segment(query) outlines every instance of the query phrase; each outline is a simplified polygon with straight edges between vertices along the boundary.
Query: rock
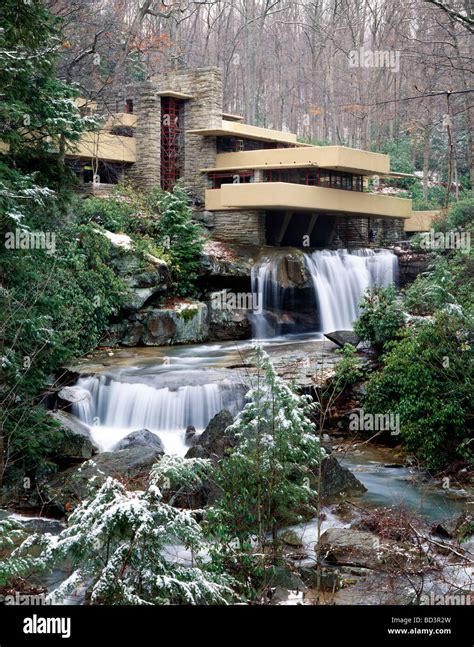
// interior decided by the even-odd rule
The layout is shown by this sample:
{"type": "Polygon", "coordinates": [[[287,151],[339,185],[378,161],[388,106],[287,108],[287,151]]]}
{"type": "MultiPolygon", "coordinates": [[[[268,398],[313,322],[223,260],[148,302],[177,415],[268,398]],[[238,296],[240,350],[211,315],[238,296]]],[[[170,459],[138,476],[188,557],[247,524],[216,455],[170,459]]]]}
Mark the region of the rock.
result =
{"type": "Polygon", "coordinates": [[[271,605],[296,605],[303,604],[304,597],[304,593],[301,591],[293,591],[286,589],[282,587],[276,587],[272,594],[271,601],[271,605]]]}
{"type": "Polygon", "coordinates": [[[320,555],[329,562],[340,565],[351,566],[387,571],[416,571],[420,566],[420,556],[411,545],[388,539],[383,539],[372,533],[355,530],[348,528],[330,528],[321,536],[320,545],[320,555]]]}
{"type": "Polygon", "coordinates": [[[119,234],[113,233],[107,230],[94,229],[94,231],[99,234],[105,236],[110,242],[112,247],[116,249],[125,250],[129,251],[133,249],[134,245],[133,241],[131,237],[125,234],[119,234]]]}
{"type": "Polygon", "coordinates": [[[185,457],[188,458],[209,458],[215,461],[223,458],[229,449],[235,447],[235,441],[231,435],[225,433],[226,429],[233,423],[233,417],[230,412],[224,409],[214,416],[194,446],[189,449],[185,457]]]}
{"type": "MultiPolygon", "coordinates": [[[[250,320],[252,311],[247,309],[241,309],[230,307],[225,307],[225,302],[219,301],[219,297],[213,297],[208,304],[209,336],[209,341],[222,341],[246,339],[251,338],[251,324],[250,320]]],[[[223,295],[221,291],[213,295],[223,295]]]]}
{"type": "Polygon", "coordinates": [[[453,518],[445,520],[432,526],[432,530],[433,534],[445,539],[461,538],[461,539],[472,535],[472,529],[474,526],[474,518],[469,514],[464,512],[461,514],[453,518]]]}
{"type": "Polygon", "coordinates": [[[256,246],[240,246],[214,240],[209,240],[205,242],[203,252],[201,259],[201,268],[200,273],[204,276],[212,283],[214,278],[221,280],[223,277],[231,279],[240,278],[250,278],[255,259],[260,252],[260,248],[256,246]]]}
{"type": "Polygon", "coordinates": [[[293,285],[298,286],[306,285],[309,278],[305,260],[299,255],[292,254],[285,257],[286,265],[286,273],[288,278],[288,282],[293,285]]]}
{"type": "Polygon", "coordinates": [[[135,486],[143,487],[147,481],[149,472],[153,464],[160,460],[162,451],[148,447],[134,447],[134,448],[113,452],[105,452],[79,466],[72,467],[50,478],[43,484],[42,489],[43,500],[48,502],[45,507],[52,508],[64,514],[75,507],[79,502],[87,497],[92,479],[94,479],[94,486],[99,486],[109,475],[120,479],[133,480],[135,486]]]}
{"type": "Polygon", "coordinates": [[[128,290],[128,297],[123,309],[130,311],[136,311],[143,307],[153,296],[165,292],[171,284],[171,274],[166,262],[148,253],[144,255],[135,250],[134,242],[129,235],[115,234],[108,231],[95,230],[96,232],[108,238],[111,243],[111,265],[127,286],[128,290]]]}
{"type": "Polygon", "coordinates": [[[307,587],[298,573],[296,573],[284,566],[275,566],[273,572],[269,580],[269,587],[274,588],[279,587],[288,591],[296,591],[303,592],[307,590],[307,587]]]}
{"type": "Polygon", "coordinates": [[[109,326],[107,338],[104,343],[111,346],[121,344],[129,347],[144,346],[158,346],[191,343],[200,343],[208,340],[209,334],[208,309],[206,304],[198,301],[186,301],[179,301],[172,306],[165,308],[157,308],[150,306],[133,313],[120,322],[109,326]]]}
{"type": "Polygon", "coordinates": [[[329,455],[323,459],[321,471],[321,497],[325,502],[336,499],[343,496],[347,497],[361,495],[366,491],[366,487],[358,480],[350,470],[340,465],[334,455],[329,455]]]}
{"type": "MultiPolygon", "coordinates": [[[[335,592],[341,587],[341,574],[338,568],[321,567],[319,583],[320,588],[323,590],[335,592]]],[[[300,567],[298,570],[305,585],[309,588],[318,588],[318,575],[316,567],[300,567]]]]}
{"type": "Polygon", "coordinates": [[[290,547],[299,548],[304,547],[301,538],[294,532],[290,530],[286,530],[280,537],[283,542],[290,547]]]}
{"type": "Polygon", "coordinates": [[[54,458],[64,460],[80,460],[89,459],[100,450],[93,442],[90,436],[89,428],[78,420],[66,412],[58,410],[49,412],[49,415],[61,425],[63,429],[62,433],[63,435],[55,449],[54,458]]]}
{"type": "Polygon", "coordinates": [[[194,426],[190,425],[186,428],[185,435],[185,442],[188,444],[192,444],[195,436],[196,434],[196,430],[194,426]]]}
{"type": "Polygon", "coordinates": [[[71,404],[76,404],[82,401],[90,400],[91,396],[90,392],[80,387],[76,386],[66,386],[59,391],[58,396],[58,404],[60,408],[64,407],[65,408],[70,407],[71,404]]]}
{"type": "Polygon", "coordinates": [[[433,253],[421,252],[417,252],[410,250],[402,250],[395,248],[394,252],[398,257],[398,279],[399,287],[401,288],[405,287],[414,281],[418,275],[427,271],[435,256],[433,253]]]}
{"type": "Polygon", "coordinates": [[[136,431],[129,434],[123,438],[114,446],[113,451],[117,451],[129,449],[137,447],[147,447],[155,449],[162,454],[165,453],[163,444],[160,438],[155,434],[146,429],[141,429],[143,430],[136,431]]]}
{"type": "Polygon", "coordinates": [[[350,344],[356,348],[360,342],[360,339],[356,333],[352,331],[333,331],[335,332],[325,333],[324,336],[337,345],[342,348],[346,344],[350,344]]]}
{"type": "Polygon", "coordinates": [[[60,534],[65,527],[61,521],[55,519],[41,518],[43,517],[22,519],[18,516],[15,518],[18,519],[24,528],[25,527],[29,532],[41,534],[47,533],[55,535],[60,534]]]}

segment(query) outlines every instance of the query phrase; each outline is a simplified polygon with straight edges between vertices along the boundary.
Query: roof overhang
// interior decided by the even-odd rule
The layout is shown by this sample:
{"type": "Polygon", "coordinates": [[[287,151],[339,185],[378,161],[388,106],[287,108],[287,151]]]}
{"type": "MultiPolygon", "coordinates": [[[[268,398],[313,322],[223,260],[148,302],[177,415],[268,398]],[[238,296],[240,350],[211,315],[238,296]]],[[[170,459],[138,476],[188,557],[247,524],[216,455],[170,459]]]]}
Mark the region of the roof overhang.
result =
{"type": "Polygon", "coordinates": [[[299,146],[296,135],[291,133],[285,133],[275,130],[262,128],[224,119],[223,118],[221,127],[188,130],[188,134],[194,134],[203,136],[222,137],[233,137],[256,140],[264,142],[279,143],[290,144],[288,145],[299,146]]]}
{"type": "Polygon", "coordinates": [[[241,122],[244,118],[243,116],[237,115],[230,113],[222,113],[222,117],[227,121],[241,122]]]}
{"type": "Polygon", "coordinates": [[[192,95],[187,94],[170,90],[165,90],[157,93],[157,96],[174,98],[180,100],[190,100],[194,99],[194,96],[192,95]]]}

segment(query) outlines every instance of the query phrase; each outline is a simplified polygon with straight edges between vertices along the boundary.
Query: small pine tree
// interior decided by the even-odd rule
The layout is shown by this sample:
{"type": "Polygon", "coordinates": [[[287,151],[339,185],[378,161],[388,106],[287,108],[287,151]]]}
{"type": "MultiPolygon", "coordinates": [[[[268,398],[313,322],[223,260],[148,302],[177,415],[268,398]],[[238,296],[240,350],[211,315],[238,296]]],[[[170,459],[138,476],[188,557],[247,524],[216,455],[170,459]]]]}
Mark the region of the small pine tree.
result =
{"type": "Polygon", "coordinates": [[[49,597],[56,604],[80,586],[86,586],[86,599],[92,604],[224,604],[233,599],[232,581],[209,556],[209,544],[192,511],[179,509],[164,502],[163,492],[172,482],[195,487],[208,467],[207,460],[185,460],[173,456],[165,457],[152,468],[147,488],[143,491],[128,491],[123,484],[111,477],[107,478],[97,491],[81,504],[69,517],[67,528],[58,535],[33,535],[14,551],[4,567],[4,577],[10,563],[12,576],[18,573],[23,561],[34,573],[51,570],[58,564],[70,563],[73,569],[72,573],[49,597]],[[33,547],[39,550],[39,556],[34,556],[33,547]]]}
{"type": "Polygon", "coordinates": [[[189,296],[193,293],[200,265],[200,259],[203,249],[203,239],[200,227],[192,221],[188,195],[181,185],[177,184],[172,193],[162,193],[159,199],[159,207],[161,215],[158,229],[160,238],[158,244],[162,245],[165,240],[169,240],[169,255],[173,269],[173,290],[179,296],[189,296]]]}
{"type": "Polygon", "coordinates": [[[255,346],[255,361],[258,373],[247,396],[248,401],[236,422],[228,428],[227,433],[233,434],[237,442],[235,450],[219,466],[216,479],[222,491],[218,507],[226,511],[224,523],[242,547],[254,536],[261,547],[265,544],[267,532],[271,532],[274,544],[278,543],[277,528],[286,523],[302,521],[306,515],[314,513],[315,487],[315,473],[324,453],[315,432],[315,425],[310,419],[313,407],[309,397],[298,395],[276,372],[268,356],[260,346],[255,346]]]}

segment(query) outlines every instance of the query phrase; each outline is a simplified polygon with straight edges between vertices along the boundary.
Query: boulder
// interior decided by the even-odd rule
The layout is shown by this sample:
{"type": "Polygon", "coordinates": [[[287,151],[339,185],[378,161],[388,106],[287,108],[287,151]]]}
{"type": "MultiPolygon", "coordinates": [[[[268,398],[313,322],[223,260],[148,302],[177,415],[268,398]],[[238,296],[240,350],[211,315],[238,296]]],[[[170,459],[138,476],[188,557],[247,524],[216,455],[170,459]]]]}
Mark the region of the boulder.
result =
{"type": "Polygon", "coordinates": [[[195,444],[188,451],[185,458],[209,458],[215,461],[223,458],[229,449],[235,447],[235,441],[232,435],[225,433],[227,428],[232,424],[234,419],[230,412],[224,409],[214,416],[195,444]]]}
{"type": "Polygon", "coordinates": [[[350,344],[356,348],[360,342],[359,336],[353,331],[335,331],[333,332],[327,333],[326,332],[324,336],[337,345],[342,348],[345,344],[350,344]]]}
{"type": "Polygon", "coordinates": [[[91,396],[89,391],[78,386],[66,386],[58,392],[58,403],[59,408],[70,408],[71,404],[76,404],[82,401],[90,400],[91,396]]]}
{"type": "Polygon", "coordinates": [[[340,465],[333,454],[324,457],[321,468],[321,493],[322,499],[326,502],[337,499],[341,497],[357,496],[362,494],[366,491],[366,487],[359,481],[349,469],[340,465]]]}
{"type": "Polygon", "coordinates": [[[121,480],[132,481],[134,486],[142,488],[147,481],[150,470],[153,464],[160,460],[163,452],[159,449],[147,447],[134,447],[134,448],[111,452],[105,452],[79,466],[72,467],[49,478],[42,486],[43,501],[47,501],[46,506],[62,513],[72,510],[77,504],[88,496],[90,486],[93,478],[93,486],[100,486],[109,475],[121,480]]]}
{"type": "Polygon", "coordinates": [[[301,577],[305,585],[309,588],[317,588],[319,586],[322,590],[335,592],[341,588],[341,571],[336,567],[321,567],[319,577],[316,567],[303,566],[298,569],[301,577]]]}
{"type": "Polygon", "coordinates": [[[125,450],[137,447],[147,447],[152,448],[163,455],[165,453],[163,444],[160,438],[155,434],[146,429],[132,432],[123,438],[114,446],[113,451],[125,450]]]}
{"type": "Polygon", "coordinates": [[[131,314],[120,322],[109,326],[107,338],[104,343],[108,345],[123,345],[133,347],[141,345],[150,346],[157,346],[190,343],[199,343],[207,340],[209,335],[208,312],[207,305],[201,302],[188,300],[165,308],[157,308],[149,306],[131,314]]]}
{"type": "Polygon", "coordinates": [[[343,566],[352,566],[391,572],[403,570],[416,572],[420,567],[420,557],[418,552],[409,544],[388,539],[383,539],[372,533],[355,530],[348,528],[330,528],[321,536],[320,545],[320,555],[328,562],[343,566]]]}
{"type": "Polygon", "coordinates": [[[275,566],[269,581],[269,587],[273,588],[279,587],[291,591],[306,591],[307,587],[299,574],[284,566],[275,566]]]}
{"type": "Polygon", "coordinates": [[[185,434],[185,442],[188,444],[193,444],[195,439],[196,433],[197,433],[195,428],[193,425],[189,425],[186,429],[185,434]]]}
{"type": "Polygon", "coordinates": [[[54,458],[64,460],[80,460],[89,459],[100,450],[96,445],[95,445],[90,436],[89,428],[71,415],[64,411],[59,410],[50,412],[48,414],[62,426],[62,437],[58,439],[58,443],[55,447],[55,451],[54,458]]]}
{"type": "Polygon", "coordinates": [[[304,256],[293,254],[285,256],[286,270],[286,274],[289,284],[295,286],[303,286],[307,284],[309,280],[309,275],[304,257],[304,256]]]}
{"type": "MultiPolygon", "coordinates": [[[[230,307],[225,307],[224,303],[221,307],[218,300],[212,298],[208,305],[209,335],[209,341],[226,341],[231,340],[247,339],[251,337],[251,319],[252,311],[247,309],[241,309],[230,307]]],[[[213,293],[217,295],[223,293],[213,293]]]]}
{"type": "Polygon", "coordinates": [[[128,288],[128,297],[124,306],[125,310],[136,311],[143,307],[150,298],[167,290],[171,283],[171,276],[169,268],[166,262],[148,253],[144,254],[136,250],[131,236],[96,229],[97,233],[106,237],[111,242],[111,266],[120,276],[128,288]]]}

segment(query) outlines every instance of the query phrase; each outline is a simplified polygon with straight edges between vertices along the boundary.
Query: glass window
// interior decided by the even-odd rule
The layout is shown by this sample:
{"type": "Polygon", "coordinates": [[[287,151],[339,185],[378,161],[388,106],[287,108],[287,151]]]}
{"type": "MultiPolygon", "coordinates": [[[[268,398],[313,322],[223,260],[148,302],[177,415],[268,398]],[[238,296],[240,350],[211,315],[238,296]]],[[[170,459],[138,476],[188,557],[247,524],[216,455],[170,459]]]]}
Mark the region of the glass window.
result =
{"type": "Polygon", "coordinates": [[[320,172],[319,181],[320,186],[329,186],[330,184],[330,175],[328,171],[321,170],[320,172]]]}

